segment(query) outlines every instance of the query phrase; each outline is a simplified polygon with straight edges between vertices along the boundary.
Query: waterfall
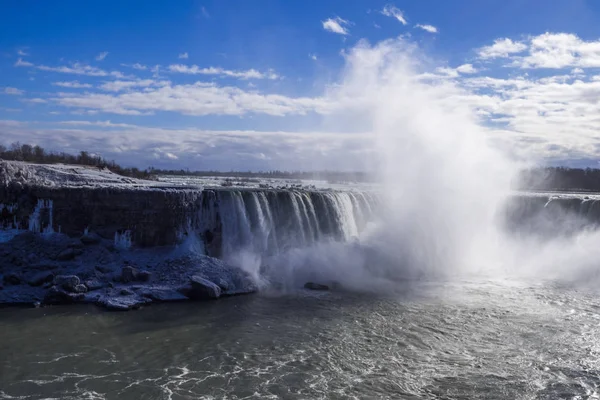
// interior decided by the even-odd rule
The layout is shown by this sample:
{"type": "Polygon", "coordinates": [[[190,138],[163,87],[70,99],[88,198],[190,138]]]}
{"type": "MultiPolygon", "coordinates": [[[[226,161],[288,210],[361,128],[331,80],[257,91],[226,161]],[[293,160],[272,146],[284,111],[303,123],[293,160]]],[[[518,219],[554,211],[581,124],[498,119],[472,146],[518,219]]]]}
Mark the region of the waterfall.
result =
{"type": "Polygon", "coordinates": [[[346,241],[359,235],[369,219],[373,217],[373,197],[369,194],[361,192],[308,191],[296,190],[274,190],[229,189],[225,190],[208,190],[203,193],[197,229],[205,242],[208,254],[223,257],[242,251],[247,251],[264,256],[272,256],[291,249],[311,246],[323,240],[346,241]]]}

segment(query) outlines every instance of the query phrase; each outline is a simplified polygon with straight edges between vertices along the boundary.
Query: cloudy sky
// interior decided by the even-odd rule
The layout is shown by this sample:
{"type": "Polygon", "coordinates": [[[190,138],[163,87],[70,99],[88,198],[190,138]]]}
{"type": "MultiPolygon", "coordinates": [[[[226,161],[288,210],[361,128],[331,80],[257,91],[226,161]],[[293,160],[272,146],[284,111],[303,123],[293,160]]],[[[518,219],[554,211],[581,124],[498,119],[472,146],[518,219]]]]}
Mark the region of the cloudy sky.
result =
{"type": "Polygon", "coordinates": [[[0,143],[25,142],[60,151],[89,150],[126,165],[197,169],[248,170],[281,169],[363,169],[361,162],[370,151],[368,127],[344,122],[345,102],[328,94],[339,82],[349,54],[360,42],[373,44],[399,37],[417,47],[423,59],[414,78],[425,85],[457,87],[444,100],[466,105],[476,117],[483,131],[501,138],[512,152],[544,163],[597,166],[600,143],[600,1],[561,0],[361,1],[253,1],[237,0],[149,2],[145,1],[4,1],[0,7],[0,143]]]}

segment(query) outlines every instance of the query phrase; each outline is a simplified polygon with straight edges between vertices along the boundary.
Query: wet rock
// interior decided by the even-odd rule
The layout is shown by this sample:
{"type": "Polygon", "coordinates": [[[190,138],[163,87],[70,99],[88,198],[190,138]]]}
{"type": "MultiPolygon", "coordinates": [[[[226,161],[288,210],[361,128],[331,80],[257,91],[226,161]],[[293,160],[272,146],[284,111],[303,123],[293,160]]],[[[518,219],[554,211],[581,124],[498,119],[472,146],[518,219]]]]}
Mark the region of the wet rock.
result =
{"type": "Polygon", "coordinates": [[[77,286],[80,285],[80,280],[78,276],[72,275],[59,275],[55,277],[53,282],[55,286],[61,287],[61,288],[70,292],[75,292],[77,286]]]}
{"type": "Polygon", "coordinates": [[[125,288],[124,288],[120,290],[120,294],[124,296],[129,296],[134,295],[134,292],[129,289],[125,288]]]}
{"type": "Polygon", "coordinates": [[[34,275],[28,280],[28,284],[31,286],[40,286],[46,283],[51,282],[53,281],[54,277],[54,273],[50,271],[46,271],[44,272],[40,272],[34,275]]]}
{"type": "Polygon", "coordinates": [[[73,259],[77,256],[76,255],[75,249],[71,248],[67,248],[59,253],[56,257],[57,260],[62,261],[68,261],[73,259]]]}
{"type": "Polygon", "coordinates": [[[206,279],[198,275],[195,275],[190,278],[191,287],[187,295],[189,298],[199,300],[204,299],[218,299],[221,295],[221,288],[213,282],[206,279]]]}
{"type": "Polygon", "coordinates": [[[188,298],[177,290],[170,288],[146,288],[140,291],[140,295],[159,302],[164,302],[181,301],[188,300],[188,298]]]}
{"type": "Polygon", "coordinates": [[[105,286],[102,282],[96,279],[90,279],[92,280],[88,280],[84,283],[88,290],[89,291],[99,290],[105,286]]]}
{"type": "Polygon", "coordinates": [[[305,289],[307,289],[319,291],[324,291],[329,290],[329,286],[312,282],[307,282],[304,286],[305,289]]]}
{"type": "Polygon", "coordinates": [[[57,286],[53,286],[53,287],[49,289],[45,296],[43,300],[44,304],[70,304],[78,302],[83,300],[85,295],[82,293],[71,293],[64,290],[57,286]]]}
{"type": "Polygon", "coordinates": [[[21,277],[16,273],[9,273],[3,276],[3,283],[6,285],[19,285],[22,281],[21,277]]]}

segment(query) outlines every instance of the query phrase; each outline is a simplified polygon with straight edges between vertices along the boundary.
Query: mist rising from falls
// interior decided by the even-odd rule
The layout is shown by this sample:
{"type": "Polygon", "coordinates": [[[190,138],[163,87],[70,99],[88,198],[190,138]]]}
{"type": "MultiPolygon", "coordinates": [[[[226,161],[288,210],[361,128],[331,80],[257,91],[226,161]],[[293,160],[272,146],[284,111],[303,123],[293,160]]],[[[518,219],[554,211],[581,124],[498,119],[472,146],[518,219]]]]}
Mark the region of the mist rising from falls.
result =
{"type": "MultiPolygon", "coordinates": [[[[362,41],[345,55],[346,65],[339,83],[325,95],[334,103],[341,104],[344,111],[335,110],[329,125],[338,120],[348,124],[368,128],[373,148],[372,158],[367,160],[376,171],[381,183],[381,193],[368,199],[364,193],[335,193],[224,191],[218,193],[222,228],[222,246],[224,258],[253,272],[256,276],[294,289],[308,281],[337,282],[351,289],[380,291],[407,280],[450,278],[464,274],[511,275],[527,273],[534,276],[551,271],[556,276],[586,276],[597,269],[591,260],[600,255],[595,249],[600,238],[596,230],[588,230],[571,235],[549,239],[521,234],[506,228],[505,219],[513,179],[521,166],[490,143],[487,132],[469,107],[455,100],[462,90],[450,83],[428,82],[420,77],[421,59],[418,49],[401,38],[370,45],[362,41]],[[568,272],[564,266],[570,259],[572,267],[568,272]]],[[[551,230],[553,225],[537,215],[534,220],[545,230],[551,230]]]]}

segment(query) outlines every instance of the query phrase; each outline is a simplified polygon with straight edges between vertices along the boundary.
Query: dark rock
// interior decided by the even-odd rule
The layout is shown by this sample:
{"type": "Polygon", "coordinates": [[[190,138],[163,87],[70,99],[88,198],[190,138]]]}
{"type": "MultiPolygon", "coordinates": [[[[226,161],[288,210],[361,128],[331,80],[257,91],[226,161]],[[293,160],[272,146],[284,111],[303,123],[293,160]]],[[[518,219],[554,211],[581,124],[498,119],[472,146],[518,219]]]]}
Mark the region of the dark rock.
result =
{"type": "Polygon", "coordinates": [[[46,283],[51,282],[53,281],[54,277],[54,273],[50,271],[45,271],[47,272],[40,272],[34,275],[28,280],[28,284],[32,286],[40,286],[46,283]]]}
{"type": "Polygon", "coordinates": [[[176,290],[171,288],[155,288],[152,287],[143,289],[140,293],[143,296],[159,302],[167,302],[188,300],[188,297],[176,290]]]}
{"type": "Polygon", "coordinates": [[[132,282],[137,280],[139,273],[139,271],[135,268],[131,266],[127,265],[122,268],[120,280],[124,283],[127,283],[132,282]]]}
{"type": "Polygon", "coordinates": [[[96,279],[92,279],[85,282],[85,285],[89,291],[92,291],[100,289],[104,287],[105,285],[104,283],[96,279]]]}
{"type": "Polygon", "coordinates": [[[195,275],[190,277],[191,289],[188,294],[188,297],[199,300],[200,299],[218,299],[221,295],[221,288],[213,282],[206,279],[199,275],[195,275]]]}
{"type": "Polygon", "coordinates": [[[152,274],[151,273],[151,272],[145,270],[141,270],[137,275],[137,280],[141,282],[146,282],[150,280],[152,274]]]}
{"type": "Polygon", "coordinates": [[[108,297],[102,298],[98,300],[97,304],[104,307],[109,310],[118,311],[126,311],[138,308],[144,304],[148,303],[150,301],[147,299],[143,299],[138,297],[128,296],[125,297],[121,296],[115,297],[108,297]]]}
{"type": "Polygon", "coordinates": [[[80,239],[81,243],[85,245],[92,245],[100,243],[102,239],[99,235],[96,234],[91,232],[87,232],[89,233],[83,235],[80,239]]]}
{"type": "Polygon", "coordinates": [[[82,293],[70,293],[65,291],[57,286],[53,286],[53,287],[49,289],[45,296],[43,300],[44,304],[71,304],[83,300],[85,295],[82,293]]]}
{"type": "Polygon", "coordinates": [[[80,280],[77,276],[73,275],[59,275],[55,277],[53,282],[55,286],[61,287],[61,288],[70,292],[75,292],[77,286],[80,285],[80,280]]]}
{"type": "Polygon", "coordinates": [[[66,261],[71,260],[75,258],[76,254],[75,250],[72,248],[67,248],[59,253],[56,257],[57,260],[62,261],[66,261]]]}
{"type": "Polygon", "coordinates": [[[129,296],[134,295],[134,292],[126,288],[124,288],[120,290],[120,294],[125,296],[129,296]]]}
{"type": "Polygon", "coordinates": [[[3,276],[3,283],[6,285],[18,285],[20,284],[22,280],[20,276],[18,274],[14,273],[10,273],[3,276]]]}
{"type": "Polygon", "coordinates": [[[85,293],[89,290],[88,289],[84,284],[79,284],[75,286],[73,292],[78,293],[85,293]]]}
{"type": "Polygon", "coordinates": [[[95,266],[95,269],[102,273],[110,273],[114,271],[114,269],[112,266],[108,265],[97,265],[99,266],[95,266]]]}
{"type": "Polygon", "coordinates": [[[124,283],[128,283],[138,281],[142,282],[146,282],[150,280],[152,274],[148,271],[142,270],[141,271],[129,265],[127,265],[122,268],[121,275],[119,280],[124,283]]]}
{"type": "Polygon", "coordinates": [[[312,282],[307,282],[304,286],[304,288],[312,290],[320,291],[324,291],[329,290],[329,286],[312,282]]]}

